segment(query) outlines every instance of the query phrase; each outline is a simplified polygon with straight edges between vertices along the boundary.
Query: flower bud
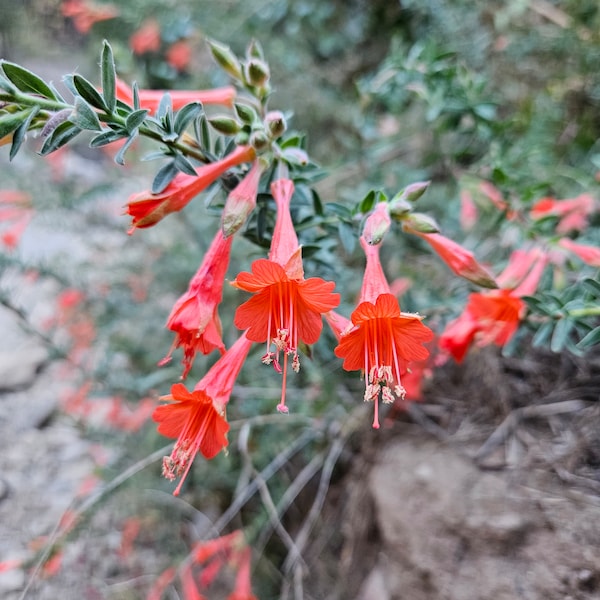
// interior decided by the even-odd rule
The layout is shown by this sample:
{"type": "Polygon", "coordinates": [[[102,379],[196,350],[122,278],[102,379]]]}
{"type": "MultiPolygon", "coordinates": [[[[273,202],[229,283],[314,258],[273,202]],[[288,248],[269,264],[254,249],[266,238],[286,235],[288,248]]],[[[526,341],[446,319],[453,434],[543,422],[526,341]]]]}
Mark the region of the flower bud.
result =
{"type": "Polygon", "coordinates": [[[431,182],[429,181],[425,181],[421,182],[416,182],[409,185],[397,194],[392,201],[396,198],[406,200],[413,202],[417,201],[427,190],[431,182]]]}
{"type": "Polygon", "coordinates": [[[390,201],[389,206],[389,210],[390,216],[396,220],[400,221],[405,219],[412,209],[412,205],[406,200],[400,197],[396,196],[390,201]]]}
{"type": "Polygon", "coordinates": [[[228,73],[233,77],[239,80],[242,80],[242,68],[239,60],[231,50],[229,46],[210,40],[208,42],[212,54],[217,63],[228,73]]]}
{"type": "Polygon", "coordinates": [[[265,128],[269,135],[272,139],[276,139],[280,137],[285,131],[287,127],[286,121],[284,116],[281,111],[271,111],[266,114],[264,121],[265,128]]]}
{"type": "Polygon", "coordinates": [[[387,202],[379,202],[366,220],[362,236],[369,245],[376,245],[380,243],[387,232],[390,228],[391,224],[391,219],[388,210],[388,206],[387,202]]]}
{"type": "Polygon", "coordinates": [[[254,131],[250,134],[249,143],[256,151],[261,151],[268,147],[270,141],[267,135],[263,130],[259,129],[254,131]]]}
{"type": "Polygon", "coordinates": [[[244,224],[255,207],[258,190],[259,181],[263,170],[263,166],[260,160],[256,160],[250,170],[235,188],[228,195],[222,215],[221,227],[224,236],[229,237],[238,231],[244,224]]]}
{"type": "Polygon", "coordinates": [[[269,81],[270,74],[268,65],[263,61],[257,58],[253,58],[247,62],[244,67],[244,76],[247,83],[252,86],[257,87],[262,87],[269,81]]]}
{"type": "Polygon", "coordinates": [[[249,59],[253,58],[264,59],[264,53],[261,44],[257,40],[253,39],[249,44],[246,51],[246,55],[249,59]]]}
{"type": "Polygon", "coordinates": [[[257,114],[255,110],[251,107],[245,104],[235,103],[234,108],[237,115],[241,120],[244,124],[252,125],[257,119],[257,114]]]}
{"type": "Polygon", "coordinates": [[[403,223],[402,227],[405,232],[409,233],[420,234],[418,233],[424,234],[439,233],[440,229],[435,220],[431,217],[422,213],[411,213],[402,218],[403,223]]]}
{"type": "Polygon", "coordinates": [[[230,117],[226,116],[216,116],[208,120],[211,126],[219,132],[226,135],[234,135],[238,133],[241,129],[239,123],[234,119],[230,117]]]}

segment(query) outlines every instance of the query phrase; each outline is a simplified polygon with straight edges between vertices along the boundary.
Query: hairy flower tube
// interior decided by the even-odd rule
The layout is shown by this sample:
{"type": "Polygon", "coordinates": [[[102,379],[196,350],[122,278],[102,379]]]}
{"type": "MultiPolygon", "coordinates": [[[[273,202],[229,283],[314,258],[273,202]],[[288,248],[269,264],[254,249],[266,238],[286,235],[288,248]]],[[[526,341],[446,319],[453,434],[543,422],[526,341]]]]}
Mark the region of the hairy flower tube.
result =
{"type": "Polygon", "coordinates": [[[170,394],[160,398],[171,403],[156,408],[151,418],[158,423],[158,432],[167,437],[178,438],[171,454],[163,459],[163,475],[170,480],[181,477],[173,495],[178,495],[196,454],[200,452],[206,459],[211,459],[228,445],[227,434],[229,427],[225,415],[225,410],[236,380],[252,344],[251,340],[244,333],[209,370],[191,392],[181,383],[172,386],[170,394]]]}
{"type": "MultiPolygon", "coordinates": [[[[138,95],[141,109],[147,109],[151,114],[155,114],[164,96],[167,92],[170,97],[173,110],[177,111],[187,104],[194,102],[199,102],[206,105],[219,105],[232,107],[237,94],[235,87],[231,86],[224,86],[224,87],[202,90],[170,90],[138,89],[138,95]]],[[[122,80],[117,78],[116,83],[116,94],[118,99],[130,105],[133,105],[133,92],[130,86],[122,80]]]]}
{"type": "Polygon", "coordinates": [[[154,194],[149,190],[131,195],[128,201],[125,213],[132,217],[132,224],[128,233],[132,234],[135,229],[151,227],[171,213],[182,210],[193,198],[204,190],[232,167],[254,159],[255,155],[254,149],[248,146],[239,146],[232,152],[220,160],[198,167],[194,176],[179,172],[161,193],[154,194]]]}
{"type": "Polygon", "coordinates": [[[290,215],[289,206],[294,187],[291,180],[281,179],[274,182],[271,187],[278,211],[272,241],[269,259],[258,259],[252,263],[251,272],[241,272],[231,285],[254,295],[237,309],[234,319],[236,327],[247,330],[247,337],[253,341],[266,344],[266,351],[262,358],[263,363],[272,364],[277,371],[283,373],[282,394],[277,409],[281,412],[288,412],[285,399],[288,364],[288,357],[292,356],[292,369],[297,372],[300,367],[298,348],[300,343],[312,344],[317,341],[322,330],[322,315],[338,306],[340,299],[339,294],[333,292],[335,284],[319,278],[305,279],[299,245],[290,215]]]}
{"type": "Polygon", "coordinates": [[[167,327],[177,335],[169,352],[159,363],[159,367],[171,361],[172,352],[177,348],[183,347],[183,380],[187,376],[192,366],[196,353],[208,354],[217,348],[222,353],[226,351],[222,339],[222,329],[217,309],[222,299],[222,292],[225,276],[229,263],[233,237],[225,238],[220,229],[216,234],[199,268],[189,284],[188,290],[176,302],[167,321],[167,327]]]}
{"type": "MultiPolygon", "coordinates": [[[[401,312],[398,300],[391,292],[380,262],[379,245],[370,245],[363,236],[360,240],[367,259],[359,303],[351,316],[352,329],[340,333],[339,343],[334,351],[336,356],[343,359],[343,368],[348,371],[361,370],[365,379],[364,401],[374,401],[374,411],[373,428],[379,428],[379,399],[386,403],[391,403],[397,398],[403,400],[406,393],[400,377],[407,371],[409,361],[425,360],[430,352],[422,345],[433,338],[433,332],[422,323],[422,317],[415,314],[401,312]]],[[[338,317],[334,322],[341,323],[338,317]]]]}

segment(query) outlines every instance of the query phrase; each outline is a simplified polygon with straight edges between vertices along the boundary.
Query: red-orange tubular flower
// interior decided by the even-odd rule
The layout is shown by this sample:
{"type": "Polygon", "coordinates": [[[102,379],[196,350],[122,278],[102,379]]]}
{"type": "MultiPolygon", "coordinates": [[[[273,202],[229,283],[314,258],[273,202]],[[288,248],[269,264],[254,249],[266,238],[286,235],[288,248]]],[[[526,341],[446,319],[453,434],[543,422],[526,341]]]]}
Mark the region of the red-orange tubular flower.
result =
{"type": "Polygon", "coordinates": [[[360,241],[366,255],[367,262],[358,306],[351,315],[352,329],[341,336],[339,344],[334,351],[336,356],[343,359],[343,368],[348,371],[359,370],[363,372],[366,381],[364,401],[374,401],[374,413],[373,428],[379,428],[378,402],[380,397],[384,403],[392,403],[396,397],[403,400],[406,393],[400,378],[407,370],[409,362],[424,360],[430,352],[422,345],[433,338],[433,332],[422,323],[422,317],[416,314],[401,312],[399,303],[396,297],[390,293],[390,289],[382,268],[379,255],[379,245],[369,245],[363,236],[360,241]]]}
{"type": "Polygon", "coordinates": [[[200,452],[206,459],[211,459],[228,445],[227,434],[229,427],[225,417],[225,409],[230,397],[234,384],[252,344],[244,333],[211,368],[190,393],[183,384],[172,385],[171,394],[160,398],[172,403],[157,407],[152,416],[158,424],[158,432],[167,437],[178,438],[171,455],[163,459],[163,475],[170,481],[181,475],[181,479],[173,495],[178,495],[196,454],[200,452]]]}
{"type": "Polygon", "coordinates": [[[249,146],[240,146],[221,160],[198,167],[194,176],[179,172],[161,193],[154,194],[149,190],[130,196],[125,212],[132,217],[132,225],[128,232],[131,234],[137,228],[146,228],[154,225],[170,213],[180,211],[194,198],[228,170],[234,166],[255,159],[255,150],[249,146]]]}
{"type": "Polygon", "coordinates": [[[509,342],[517,330],[527,307],[521,297],[534,294],[548,261],[547,255],[540,249],[534,248],[527,251],[517,250],[513,252],[505,269],[496,279],[503,289],[491,290],[470,294],[464,311],[459,317],[449,323],[439,339],[440,348],[450,354],[459,364],[464,358],[468,350],[474,342],[479,346],[494,344],[502,347],[509,342]]]}
{"type": "Polygon", "coordinates": [[[446,264],[455,274],[468,280],[480,286],[490,288],[496,288],[497,285],[493,277],[488,270],[478,263],[473,254],[454,241],[438,233],[422,233],[412,230],[409,232],[417,235],[429,243],[434,250],[446,264]]]}
{"type": "Polygon", "coordinates": [[[277,408],[280,412],[289,412],[285,402],[288,356],[292,355],[292,369],[297,372],[300,367],[298,347],[301,342],[311,345],[317,341],[322,330],[322,315],[338,306],[340,299],[339,294],[333,292],[335,284],[319,278],[304,279],[301,251],[291,218],[289,205],[294,189],[294,183],[288,179],[280,179],[272,183],[271,189],[277,206],[277,216],[270,250],[269,259],[258,259],[252,263],[251,272],[241,272],[232,283],[234,287],[252,293],[252,297],[237,309],[234,319],[236,327],[247,330],[247,337],[253,341],[267,343],[266,352],[262,359],[264,364],[272,364],[278,372],[283,372],[282,395],[277,408]],[[283,366],[279,359],[283,352],[283,366]]]}
{"type": "MultiPolygon", "coordinates": [[[[140,108],[148,110],[152,114],[156,113],[163,97],[167,92],[170,96],[173,110],[176,111],[191,102],[200,102],[206,105],[219,105],[232,107],[237,94],[235,87],[231,86],[222,87],[204,90],[162,90],[142,89],[138,90],[138,95],[140,103],[140,108]]],[[[117,98],[126,104],[133,105],[133,93],[131,87],[123,81],[117,78],[116,83],[116,94],[117,98]]]]}
{"type": "Polygon", "coordinates": [[[225,276],[229,262],[233,237],[225,238],[220,229],[215,236],[197,272],[191,280],[187,291],[176,302],[167,321],[167,328],[177,334],[168,355],[159,362],[159,367],[171,361],[171,353],[178,347],[183,347],[184,353],[183,360],[184,370],[181,378],[185,379],[192,366],[196,353],[208,354],[217,348],[222,353],[226,350],[222,340],[222,329],[217,309],[222,299],[222,292],[225,276]]]}

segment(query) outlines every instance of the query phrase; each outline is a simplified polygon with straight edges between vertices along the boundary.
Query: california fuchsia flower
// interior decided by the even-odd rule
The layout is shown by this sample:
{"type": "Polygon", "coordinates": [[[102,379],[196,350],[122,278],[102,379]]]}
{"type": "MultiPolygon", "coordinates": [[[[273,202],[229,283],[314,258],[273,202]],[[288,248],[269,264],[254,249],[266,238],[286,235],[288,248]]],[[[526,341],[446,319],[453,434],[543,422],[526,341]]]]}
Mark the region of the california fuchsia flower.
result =
{"type": "Polygon", "coordinates": [[[239,146],[230,154],[218,161],[198,167],[194,176],[179,172],[162,192],[154,194],[149,190],[129,196],[126,213],[132,216],[132,225],[128,233],[132,233],[137,228],[145,228],[153,226],[169,214],[181,210],[196,196],[232,167],[244,162],[252,160],[255,156],[255,150],[248,146],[239,146]]]}
{"type": "Polygon", "coordinates": [[[97,4],[84,0],[63,0],[61,11],[63,16],[71,18],[74,26],[77,31],[82,34],[87,34],[95,23],[116,18],[119,14],[117,7],[111,4],[97,4]]]}
{"type": "Polygon", "coordinates": [[[188,67],[192,58],[192,48],[187,40],[178,40],[170,45],[166,52],[166,60],[169,65],[179,72],[184,72],[188,67]]]}
{"type": "Polygon", "coordinates": [[[360,370],[364,375],[366,383],[364,401],[374,401],[374,416],[373,427],[379,429],[378,402],[380,398],[386,403],[392,403],[396,397],[404,400],[405,392],[401,382],[401,375],[406,372],[408,362],[424,360],[430,352],[422,345],[433,338],[433,332],[423,324],[419,315],[401,312],[398,300],[391,293],[380,262],[378,245],[370,245],[361,237],[361,245],[366,253],[367,261],[359,303],[351,317],[353,327],[349,332],[342,334],[338,345],[335,349],[335,355],[344,360],[343,367],[347,371],[360,370]]]}
{"type": "Polygon", "coordinates": [[[8,226],[4,227],[0,236],[0,240],[8,249],[14,249],[18,244],[22,235],[33,217],[34,213],[31,198],[27,193],[16,190],[0,190],[0,221],[3,225],[8,224],[8,226]]]}
{"type": "Polygon", "coordinates": [[[225,410],[235,382],[247,355],[252,343],[244,333],[231,347],[209,370],[191,393],[182,383],[173,385],[170,394],[160,399],[172,402],[154,409],[153,420],[159,423],[158,432],[168,437],[177,439],[171,455],[163,459],[163,475],[170,481],[181,475],[181,479],[173,495],[178,495],[196,454],[200,452],[206,458],[211,459],[228,445],[227,434],[229,427],[225,417],[225,410]]]}
{"type": "Polygon", "coordinates": [[[226,350],[221,337],[222,329],[217,309],[222,299],[222,291],[226,272],[228,267],[233,237],[225,238],[220,229],[215,236],[198,270],[190,282],[188,289],[176,302],[167,321],[167,328],[175,332],[176,338],[167,356],[159,362],[159,367],[170,361],[173,350],[183,346],[184,354],[183,360],[184,368],[182,378],[186,377],[192,366],[196,353],[208,354],[217,348],[222,353],[226,350]]]}
{"type": "Polygon", "coordinates": [[[564,249],[572,253],[585,263],[595,267],[600,267],[600,248],[575,242],[568,238],[563,238],[557,243],[564,249]]]}
{"type": "Polygon", "coordinates": [[[571,231],[579,231],[584,230],[587,226],[589,216],[597,210],[598,206],[596,200],[589,194],[582,194],[574,198],[559,200],[549,197],[542,198],[531,208],[530,215],[533,219],[538,220],[548,216],[553,216],[558,217],[558,223],[556,227],[556,232],[560,234],[565,234],[571,231]]]}
{"type": "Polygon", "coordinates": [[[266,352],[262,359],[264,364],[272,364],[277,371],[283,372],[282,395],[277,408],[281,412],[288,412],[285,401],[288,356],[292,355],[292,369],[297,372],[300,367],[298,349],[299,343],[312,344],[318,340],[322,329],[322,315],[339,305],[339,294],[333,293],[334,283],[318,278],[304,279],[301,252],[289,211],[289,204],[293,191],[293,184],[290,180],[284,179],[272,183],[272,190],[278,210],[269,259],[258,259],[252,263],[251,272],[241,272],[231,284],[236,288],[252,293],[252,297],[237,309],[234,319],[236,327],[247,330],[247,337],[254,342],[267,342],[266,352]],[[280,361],[280,355],[283,351],[283,367],[280,361]]]}
{"type": "Polygon", "coordinates": [[[466,307],[462,314],[447,325],[439,340],[439,347],[448,353],[460,364],[469,349],[474,342],[479,346],[495,344],[501,347],[507,344],[516,332],[525,313],[526,306],[521,297],[535,293],[548,260],[547,255],[540,249],[535,248],[528,250],[517,250],[513,252],[506,268],[496,279],[503,288],[470,294],[466,307]]]}
{"type": "Polygon", "coordinates": [[[161,41],[160,26],[157,20],[153,18],[149,18],[144,21],[140,27],[133,33],[129,39],[129,45],[134,54],[141,55],[151,52],[156,52],[160,49],[161,41]]]}
{"type": "MultiPolygon", "coordinates": [[[[203,90],[162,90],[142,89],[138,90],[139,99],[141,108],[148,110],[152,115],[156,112],[165,93],[168,93],[171,98],[172,107],[175,112],[190,102],[200,102],[207,105],[215,105],[232,106],[237,94],[236,89],[232,86],[225,86],[225,87],[203,90]]],[[[127,104],[133,105],[133,93],[131,88],[123,81],[117,78],[116,83],[116,94],[118,99],[127,104]]]]}
{"type": "Polygon", "coordinates": [[[236,233],[246,221],[256,206],[256,201],[260,179],[263,169],[262,162],[258,159],[254,161],[252,167],[240,182],[228,195],[222,214],[221,226],[224,235],[228,237],[236,233]]]}
{"type": "Polygon", "coordinates": [[[429,243],[438,255],[455,274],[483,287],[496,288],[497,286],[492,275],[482,266],[478,263],[473,254],[452,240],[438,233],[422,233],[412,230],[409,232],[417,235],[429,243]]]}

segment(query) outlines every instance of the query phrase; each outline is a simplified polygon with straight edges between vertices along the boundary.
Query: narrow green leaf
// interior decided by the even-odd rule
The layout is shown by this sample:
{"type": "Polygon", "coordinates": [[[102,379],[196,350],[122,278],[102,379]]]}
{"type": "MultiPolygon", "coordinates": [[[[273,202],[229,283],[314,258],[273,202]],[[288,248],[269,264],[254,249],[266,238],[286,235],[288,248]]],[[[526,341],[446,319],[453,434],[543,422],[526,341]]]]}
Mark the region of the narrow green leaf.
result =
{"type": "Polygon", "coordinates": [[[207,149],[211,148],[211,138],[209,125],[205,115],[201,115],[199,119],[196,121],[197,127],[196,136],[200,142],[201,147],[207,149]]]}
{"type": "Polygon", "coordinates": [[[316,190],[312,189],[313,209],[316,215],[320,216],[324,216],[324,209],[322,201],[319,195],[316,190]]]}
{"type": "Polygon", "coordinates": [[[1,89],[11,94],[14,94],[16,90],[15,86],[7,79],[3,78],[5,77],[0,77],[0,89],[1,89]]]}
{"type": "Polygon", "coordinates": [[[123,130],[111,131],[113,130],[109,130],[101,133],[95,136],[90,142],[90,147],[99,147],[104,146],[111,143],[128,136],[127,132],[123,130]]]}
{"type": "Polygon", "coordinates": [[[96,131],[101,131],[102,127],[96,113],[87,103],[82,97],[76,97],[74,109],[69,117],[69,121],[81,129],[96,131]]]}
{"type": "Polygon", "coordinates": [[[140,108],[139,90],[139,86],[137,82],[135,80],[132,85],[133,105],[134,110],[139,110],[140,108]]]}
{"type": "Polygon", "coordinates": [[[29,109],[13,113],[7,113],[1,116],[0,117],[0,140],[17,129],[29,115],[30,111],[29,109]]]}
{"type": "Polygon", "coordinates": [[[338,224],[338,234],[345,250],[349,255],[354,251],[356,244],[356,238],[354,230],[351,226],[341,220],[338,224]]]}
{"type": "Polygon", "coordinates": [[[118,164],[122,166],[124,165],[124,156],[127,151],[130,147],[136,138],[138,134],[133,134],[127,139],[125,143],[114,157],[114,161],[118,164]]]}
{"type": "Polygon", "coordinates": [[[590,292],[596,297],[600,296],[600,282],[597,281],[591,278],[587,278],[583,280],[583,284],[588,290],[590,292]]]}
{"type": "Polygon", "coordinates": [[[190,161],[186,159],[183,155],[177,154],[174,159],[174,163],[177,169],[182,172],[192,176],[196,176],[197,175],[196,171],[194,167],[190,161]]]}
{"type": "Polygon", "coordinates": [[[173,128],[178,135],[181,135],[191,122],[202,114],[203,108],[201,103],[197,102],[193,102],[186,105],[177,112],[174,123],[173,128]]]}
{"type": "Polygon", "coordinates": [[[126,121],[126,127],[127,131],[131,134],[143,123],[149,111],[145,109],[141,109],[133,112],[128,115],[126,121]]]}
{"type": "Polygon", "coordinates": [[[109,43],[105,40],[103,43],[101,58],[101,70],[102,94],[107,107],[108,112],[111,113],[115,110],[116,104],[116,72],[112,49],[109,43]]]}
{"type": "Polygon", "coordinates": [[[29,70],[14,63],[2,61],[1,66],[6,76],[20,91],[38,94],[44,97],[53,100],[57,100],[51,88],[38,76],[29,70]]]}
{"type": "Polygon", "coordinates": [[[78,94],[87,102],[94,107],[99,109],[105,112],[109,112],[106,103],[100,94],[88,80],[77,74],[75,74],[72,79],[73,85],[78,94]]]}
{"type": "Polygon", "coordinates": [[[159,119],[163,119],[167,118],[169,114],[172,115],[172,100],[170,95],[167,91],[162,97],[158,108],[156,112],[156,117],[159,119]]]}
{"type": "Polygon", "coordinates": [[[596,327],[596,328],[589,332],[578,342],[577,347],[580,348],[587,348],[600,343],[600,326],[596,327]]]}
{"type": "Polygon", "coordinates": [[[560,352],[564,347],[567,341],[568,336],[571,330],[573,323],[571,320],[565,317],[558,320],[551,339],[550,347],[553,352],[560,352]]]}
{"type": "Polygon", "coordinates": [[[161,193],[169,184],[177,174],[179,171],[172,160],[171,161],[160,168],[153,180],[151,190],[153,194],[161,193]]]}
{"type": "Polygon", "coordinates": [[[47,137],[39,153],[43,156],[47,155],[66,144],[79,134],[83,130],[69,121],[65,121],[55,128],[51,135],[47,137]]]}
{"type": "Polygon", "coordinates": [[[532,340],[532,346],[536,348],[541,347],[547,346],[548,341],[554,329],[554,321],[547,321],[541,325],[541,326],[536,332],[532,340]]]}
{"type": "Polygon", "coordinates": [[[15,131],[13,135],[13,139],[9,155],[9,160],[12,160],[17,154],[24,140],[32,122],[39,110],[37,106],[30,110],[30,113],[22,123],[15,131]]]}

